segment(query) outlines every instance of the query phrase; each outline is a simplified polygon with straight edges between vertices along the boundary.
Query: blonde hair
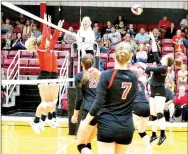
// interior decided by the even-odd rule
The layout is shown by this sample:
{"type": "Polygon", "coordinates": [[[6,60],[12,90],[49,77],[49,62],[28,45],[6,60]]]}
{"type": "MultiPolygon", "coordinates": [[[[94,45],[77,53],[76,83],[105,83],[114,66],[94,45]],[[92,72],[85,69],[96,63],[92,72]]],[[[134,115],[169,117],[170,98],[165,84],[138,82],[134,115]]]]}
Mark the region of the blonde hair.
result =
{"type": "Polygon", "coordinates": [[[122,65],[126,63],[130,60],[132,56],[131,57],[130,46],[129,45],[123,42],[120,43],[115,46],[115,56],[117,61],[122,65]]]}
{"type": "Polygon", "coordinates": [[[25,46],[28,51],[31,52],[35,52],[37,48],[37,39],[34,37],[30,37],[30,39],[29,37],[25,43],[25,46]]]}
{"type": "Polygon", "coordinates": [[[80,27],[80,31],[84,31],[84,23],[85,21],[89,21],[89,28],[88,29],[92,30],[91,25],[92,23],[89,17],[88,16],[84,16],[86,17],[83,17],[80,27]]]}

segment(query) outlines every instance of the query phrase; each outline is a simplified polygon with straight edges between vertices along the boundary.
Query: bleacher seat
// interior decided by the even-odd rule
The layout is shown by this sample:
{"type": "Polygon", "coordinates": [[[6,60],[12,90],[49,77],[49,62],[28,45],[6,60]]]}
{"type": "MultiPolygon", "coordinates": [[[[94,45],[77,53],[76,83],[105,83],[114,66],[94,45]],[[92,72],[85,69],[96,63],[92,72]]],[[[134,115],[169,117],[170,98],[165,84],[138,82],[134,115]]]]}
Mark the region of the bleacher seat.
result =
{"type": "Polygon", "coordinates": [[[115,49],[115,45],[111,45],[113,46],[110,46],[109,51],[110,53],[114,53],[115,49]]]}
{"type": "Polygon", "coordinates": [[[113,69],[114,67],[114,62],[108,62],[107,65],[107,71],[109,69],[113,69]]]}
{"type": "Polygon", "coordinates": [[[148,27],[148,31],[152,31],[154,28],[158,28],[158,25],[156,24],[149,24],[148,27]]]}
{"type": "Polygon", "coordinates": [[[17,53],[19,51],[15,50],[17,51],[13,50],[11,51],[10,51],[7,57],[9,59],[13,59],[17,53]]]}
{"type": "Polygon", "coordinates": [[[38,53],[36,52],[33,53],[33,57],[35,60],[38,56],[38,53]]]}
{"type": "Polygon", "coordinates": [[[103,23],[98,23],[100,29],[104,28],[103,27],[103,23]]]}
{"type": "Polygon", "coordinates": [[[109,62],[114,62],[114,57],[113,59],[114,55],[113,53],[109,55],[109,62]]]}
{"type": "Polygon", "coordinates": [[[61,68],[63,63],[64,59],[58,59],[57,62],[57,67],[60,68],[61,68]]]}
{"type": "Polygon", "coordinates": [[[8,51],[6,50],[1,50],[1,54],[3,59],[7,59],[8,51]]]}
{"type": "Polygon", "coordinates": [[[173,53],[174,52],[174,48],[172,47],[162,47],[162,55],[165,55],[169,53],[173,53]]]}
{"type": "Polygon", "coordinates": [[[32,58],[33,57],[33,53],[31,53],[28,51],[22,51],[21,54],[21,58],[32,58]]]}
{"type": "Polygon", "coordinates": [[[141,31],[140,30],[140,28],[144,28],[146,32],[148,29],[148,25],[144,24],[138,24],[137,27],[137,32],[141,31]]]}
{"type": "Polygon", "coordinates": [[[54,49],[60,51],[62,50],[62,44],[55,44],[55,45],[54,49]]]}
{"type": "Polygon", "coordinates": [[[63,44],[62,47],[63,52],[65,50],[71,51],[71,45],[69,44],[63,44]]]}
{"type": "MultiPolygon", "coordinates": [[[[20,67],[27,67],[28,65],[28,60],[22,59],[20,59],[20,67]]],[[[27,73],[27,68],[20,68],[20,74],[22,75],[26,75],[27,73]]]]}
{"type": "Polygon", "coordinates": [[[67,53],[63,51],[64,52],[58,52],[58,59],[59,59],[66,58],[64,57],[68,54],[67,53]]]}
{"type": "Polygon", "coordinates": [[[39,65],[39,64],[38,60],[30,60],[29,63],[29,67],[39,67],[37,68],[28,68],[28,73],[31,75],[39,75],[40,70],[39,65]]]}
{"type": "MultiPolygon", "coordinates": [[[[3,64],[3,68],[8,68],[10,65],[12,61],[12,59],[4,59],[3,64]]],[[[15,61],[11,67],[12,69],[14,66],[14,65],[15,61]]]]}
{"type": "Polygon", "coordinates": [[[63,28],[68,29],[70,27],[70,23],[65,21],[63,24],[63,28]]]}
{"type": "Polygon", "coordinates": [[[77,29],[75,30],[79,29],[80,25],[80,23],[78,22],[74,22],[70,25],[74,28],[72,29],[77,29]]]}
{"type": "Polygon", "coordinates": [[[108,54],[106,53],[100,53],[100,58],[104,59],[104,62],[108,62],[108,54]]]}
{"type": "Polygon", "coordinates": [[[68,110],[68,100],[67,93],[64,93],[62,99],[62,109],[64,110],[68,110]]]}
{"type": "Polygon", "coordinates": [[[163,39],[162,42],[162,46],[165,47],[173,47],[173,44],[172,39],[163,39]]]}

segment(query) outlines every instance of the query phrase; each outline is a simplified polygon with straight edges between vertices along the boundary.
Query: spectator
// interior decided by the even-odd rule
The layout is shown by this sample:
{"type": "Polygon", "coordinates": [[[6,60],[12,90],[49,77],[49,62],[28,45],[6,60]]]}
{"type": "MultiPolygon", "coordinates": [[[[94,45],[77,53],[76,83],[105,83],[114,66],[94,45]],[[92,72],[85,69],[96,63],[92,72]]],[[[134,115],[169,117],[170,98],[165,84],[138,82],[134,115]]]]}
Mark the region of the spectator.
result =
{"type": "Polygon", "coordinates": [[[116,29],[117,29],[121,21],[122,22],[123,22],[124,25],[126,25],[125,21],[122,15],[118,15],[118,16],[115,22],[114,23],[116,29]]]}
{"type": "Polygon", "coordinates": [[[129,27],[130,28],[126,31],[132,36],[130,37],[134,37],[135,36],[135,32],[133,28],[133,24],[130,24],[129,27]]]}
{"type": "Polygon", "coordinates": [[[174,90],[175,84],[174,80],[175,82],[175,73],[172,67],[168,67],[167,74],[165,81],[166,87],[170,88],[173,92],[174,90]]]}
{"type": "Polygon", "coordinates": [[[17,33],[17,39],[13,42],[12,47],[12,49],[17,50],[21,49],[25,49],[25,40],[22,39],[22,34],[21,33],[17,33]]]}
{"type": "Polygon", "coordinates": [[[26,21],[26,19],[25,19],[23,14],[20,14],[19,18],[18,19],[18,20],[21,24],[25,25],[26,21]]]}
{"type": "Polygon", "coordinates": [[[130,44],[130,51],[131,51],[133,55],[135,55],[137,50],[138,50],[138,46],[134,40],[135,39],[131,39],[131,35],[128,33],[127,33],[124,38],[124,42],[128,44],[130,44]]]}
{"type": "Polygon", "coordinates": [[[9,50],[11,50],[13,41],[12,40],[12,32],[11,31],[6,33],[5,39],[2,40],[2,49],[9,50]]]}
{"type": "Polygon", "coordinates": [[[184,38],[182,36],[181,30],[177,30],[176,34],[177,35],[173,36],[172,40],[174,44],[175,50],[177,52],[182,52],[183,54],[184,50],[183,40],[184,38]]]}
{"type": "Polygon", "coordinates": [[[95,21],[93,25],[93,29],[95,27],[99,27],[98,22],[99,21],[95,21]]]}
{"type": "Polygon", "coordinates": [[[13,26],[11,25],[10,24],[10,20],[7,18],[5,22],[5,24],[1,25],[1,32],[3,33],[7,33],[8,31],[12,31],[13,30],[13,26]]]}
{"type": "Polygon", "coordinates": [[[111,45],[115,45],[121,42],[122,38],[121,40],[121,34],[120,33],[115,31],[115,27],[111,27],[111,32],[112,33],[108,34],[108,37],[110,41],[111,45]]]}
{"type": "MultiPolygon", "coordinates": [[[[188,48],[188,33],[186,33],[185,36],[184,40],[183,38],[183,43],[186,48],[188,48]]],[[[188,55],[188,52],[185,54],[188,55]]]]}
{"type": "Polygon", "coordinates": [[[181,29],[182,30],[187,27],[188,27],[188,15],[185,15],[187,16],[183,19],[182,19],[180,23],[181,29]]]}
{"type": "Polygon", "coordinates": [[[174,99],[174,103],[176,107],[175,117],[177,117],[181,115],[182,115],[182,120],[183,122],[187,122],[188,120],[188,96],[185,91],[185,86],[180,86],[179,89],[179,93],[177,93],[174,99]]]}
{"type": "MultiPolygon", "coordinates": [[[[73,36],[67,33],[64,34],[64,39],[63,39],[65,43],[70,44],[71,44],[76,41],[76,37],[73,36]]],[[[73,33],[75,33],[73,31],[73,27],[70,26],[68,30],[73,33]]]]}
{"type": "Polygon", "coordinates": [[[102,36],[105,34],[107,34],[111,33],[111,28],[112,26],[110,21],[108,21],[107,24],[107,26],[102,29],[101,32],[102,36]]]}
{"type": "Polygon", "coordinates": [[[165,38],[168,39],[172,39],[173,37],[176,33],[177,29],[175,27],[174,23],[171,23],[171,24],[170,28],[167,29],[165,34],[165,38]]]}
{"type": "Polygon", "coordinates": [[[25,26],[23,28],[23,34],[21,34],[25,37],[26,35],[26,37],[30,37],[31,35],[31,33],[32,29],[31,24],[29,20],[27,20],[25,26]]]}
{"type": "Polygon", "coordinates": [[[126,32],[126,27],[122,21],[121,21],[118,26],[116,30],[117,31],[121,32],[120,33],[122,38],[125,36],[126,32]]]}
{"type": "Polygon", "coordinates": [[[60,32],[59,35],[57,42],[57,44],[62,44],[63,42],[63,38],[64,40],[63,36],[63,32],[60,32]]]}
{"type": "Polygon", "coordinates": [[[110,44],[108,37],[108,34],[104,34],[100,42],[100,52],[103,53],[108,53],[109,48],[110,44]]]}
{"type": "Polygon", "coordinates": [[[178,84],[187,84],[188,74],[187,68],[185,64],[182,64],[181,66],[181,70],[179,70],[177,76],[178,76],[177,81],[178,84]]]}
{"type": "Polygon", "coordinates": [[[144,32],[146,31],[144,30],[146,29],[142,28],[140,29],[140,33],[137,34],[135,38],[136,43],[139,44],[149,45],[150,38],[148,34],[144,32]]]}
{"type": "Polygon", "coordinates": [[[171,23],[165,15],[163,18],[163,19],[160,20],[158,24],[158,28],[161,32],[162,36],[163,39],[165,35],[167,29],[170,28],[171,24],[171,23]]]}
{"type": "Polygon", "coordinates": [[[165,109],[163,110],[168,111],[169,111],[170,115],[169,122],[172,123],[173,123],[175,119],[174,119],[173,115],[174,117],[175,107],[175,106],[173,102],[174,96],[174,94],[171,89],[167,88],[165,88],[166,94],[166,100],[165,109]]]}
{"type": "Polygon", "coordinates": [[[93,30],[95,34],[96,42],[99,43],[100,43],[101,39],[101,35],[99,31],[99,27],[93,27],[93,30]]]}
{"type": "Polygon", "coordinates": [[[156,42],[159,50],[162,48],[160,47],[161,45],[161,37],[159,32],[158,29],[154,28],[153,30],[153,34],[156,42]]]}
{"type": "Polygon", "coordinates": [[[35,38],[38,38],[41,34],[41,33],[38,29],[37,31],[37,26],[38,25],[34,24],[33,23],[32,32],[35,38]]]}
{"type": "Polygon", "coordinates": [[[142,44],[139,45],[139,50],[136,54],[136,62],[140,62],[147,63],[147,53],[144,49],[144,45],[142,44]]]}
{"type": "Polygon", "coordinates": [[[23,29],[24,25],[22,24],[18,21],[16,21],[16,26],[14,27],[18,28],[23,29]]]}

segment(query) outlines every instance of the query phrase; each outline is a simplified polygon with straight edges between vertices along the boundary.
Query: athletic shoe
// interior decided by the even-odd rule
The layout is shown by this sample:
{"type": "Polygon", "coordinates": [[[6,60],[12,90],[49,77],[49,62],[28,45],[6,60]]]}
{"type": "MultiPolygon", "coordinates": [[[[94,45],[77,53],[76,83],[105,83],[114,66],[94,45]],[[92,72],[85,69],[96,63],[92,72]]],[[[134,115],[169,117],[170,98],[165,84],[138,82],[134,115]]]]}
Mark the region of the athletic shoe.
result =
{"type": "Polygon", "coordinates": [[[162,137],[160,137],[158,144],[159,145],[163,144],[163,143],[166,139],[167,138],[166,135],[162,137]]]}
{"type": "Polygon", "coordinates": [[[52,120],[49,120],[48,118],[48,123],[50,127],[55,128],[58,126],[56,118],[52,118],[52,120]]]}
{"type": "Polygon", "coordinates": [[[170,123],[173,123],[174,121],[175,120],[171,117],[169,120],[170,123]]]}
{"type": "Polygon", "coordinates": [[[40,132],[39,123],[34,123],[32,120],[30,124],[31,126],[35,132],[35,133],[40,134],[40,132]]]}
{"type": "Polygon", "coordinates": [[[158,136],[151,136],[150,140],[150,144],[151,143],[157,139],[158,139],[158,136]]]}
{"type": "Polygon", "coordinates": [[[45,131],[45,127],[43,126],[45,126],[45,122],[41,120],[40,121],[39,126],[42,131],[45,131]]]}

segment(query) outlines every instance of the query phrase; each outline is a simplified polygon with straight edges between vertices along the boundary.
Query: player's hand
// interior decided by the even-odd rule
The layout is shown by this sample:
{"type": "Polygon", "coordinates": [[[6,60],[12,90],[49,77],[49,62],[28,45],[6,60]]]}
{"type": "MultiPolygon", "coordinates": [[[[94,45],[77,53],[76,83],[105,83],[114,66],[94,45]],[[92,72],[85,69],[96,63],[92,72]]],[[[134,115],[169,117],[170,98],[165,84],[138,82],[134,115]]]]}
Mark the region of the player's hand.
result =
{"type": "Polygon", "coordinates": [[[48,22],[51,23],[51,15],[48,15],[48,22]]]}
{"type": "Polygon", "coordinates": [[[155,40],[154,36],[152,32],[149,32],[149,37],[153,40],[155,40]]]}
{"type": "Polygon", "coordinates": [[[62,28],[64,21],[65,20],[60,20],[58,23],[58,27],[62,28]]]}
{"type": "Polygon", "coordinates": [[[71,122],[74,124],[78,122],[78,116],[73,115],[71,119],[71,122]]]}

